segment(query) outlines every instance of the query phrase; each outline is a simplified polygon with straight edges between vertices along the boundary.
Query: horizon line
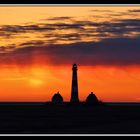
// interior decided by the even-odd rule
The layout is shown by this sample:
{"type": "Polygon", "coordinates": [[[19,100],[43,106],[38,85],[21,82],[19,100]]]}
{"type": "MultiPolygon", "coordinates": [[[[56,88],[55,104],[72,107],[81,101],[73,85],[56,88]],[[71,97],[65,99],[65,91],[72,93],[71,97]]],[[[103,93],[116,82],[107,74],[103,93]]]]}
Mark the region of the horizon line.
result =
{"type": "MultiPolygon", "coordinates": [[[[0,101],[0,103],[50,103],[53,101],[0,101]]],[[[102,103],[140,103],[140,102],[136,101],[129,101],[131,102],[127,101],[121,102],[123,101],[119,102],[121,101],[116,102],[106,101],[102,103]]],[[[65,102],[61,102],[64,103],[72,103],[69,101],[63,101],[65,102]]],[[[87,101],[81,101],[78,103],[84,103],[87,101]]]]}

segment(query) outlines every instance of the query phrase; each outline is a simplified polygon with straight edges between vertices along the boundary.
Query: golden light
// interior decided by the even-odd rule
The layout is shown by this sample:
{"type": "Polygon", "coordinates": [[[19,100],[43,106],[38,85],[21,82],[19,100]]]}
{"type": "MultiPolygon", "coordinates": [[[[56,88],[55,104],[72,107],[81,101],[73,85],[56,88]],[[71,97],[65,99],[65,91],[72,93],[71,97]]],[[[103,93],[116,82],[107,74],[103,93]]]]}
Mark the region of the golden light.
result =
{"type": "MultiPolygon", "coordinates": [[[[0,16],[2,20],[0,20],[0,33],[1,49],[4,54],[0,56],[5,56],[0,63],[0,101],[42,101],[51,100],[52,94],[59,90],[63,96],[65,101],[69,101],[71,89],[72,72],[69,63],[60,65],[52,62],[56,55],[54,52],[48,51],[42,52],[43,49],[51,44],[69,44],[87,42],[97,42],[107,38],[114,38],[122,37],[122,35],[112,32],[107,29],[102,31],[106,23],[120,23],[120,21],[131,19],[132,20],[140,19],[139,12],[128,12],[131,10],[137,10],[139,7],[122,7],[118,6],[108,7],[101,6],[101,7],[63,7],[37,7],[7,7],[0,7],[0,16]],[[21,65],[16,59],[20,56],[29,56],[25,54],[29,48],[36,47],[35,51],[29,50],[28,54],[32,54],[29,57],[29,63],[31,59],[31,63],[23,65],[24,57],[21,65]],[[70,17],[69,20],[48,20],[52,18],[59,18],[59,17],[70,17]],[[14,30],[6,30],[9,28],[2,28],[4,25],[8,25],[14,30]],[[59,28],[58,24],[67,25],[62,28],[59,28]],[[45,42],[40,46],[37,42],[39,41],[45,42]],[[87,22],[95,23],[84,25],[87,22]],[[20,30],[16,33],[14,29],[19,29],[20,30]],[[10,57],[6,57],[9,52],[10,57]],[[28,29],[28,25],[32,30],[28,29]],[[12,61],[8,59],[12,57],[12,61]],[[32,28],[34,26],[38,28],[32,28]],[[45,52],[47,52],[45,56],[45,52]]],[[[92,91],[103,101],[140,101],[140,66],[112,66],[107,65],[99,66],[90,66],[78,64],[78,74],[79,94],[81,101],[84,101],[88,94],[92,91]]],[[[123,37],[135,38],[139,36],[139,32],[135,30],[131,30],[131,32],[123,32],[123,37]]],[[[131,29],[135,28],[130,25],[126,28],[131,29]]],[[[117,26],[112,26],[111,28],[117,29],[117,26]]],[[[67,59],[64,54],[63,59],[67,59]]],[[[28,61],[28,57],[24,59],[28,61]]],[[[80,61],[75,63],[82,63],[80,61]]]]}
{"type": "Polygon", "coordinates": [[[31,79],[28,80],[28,81],[30,85],[35,87],[42,86],[44,83],[44,81],[40,79],[31,78],[31,79]]]}

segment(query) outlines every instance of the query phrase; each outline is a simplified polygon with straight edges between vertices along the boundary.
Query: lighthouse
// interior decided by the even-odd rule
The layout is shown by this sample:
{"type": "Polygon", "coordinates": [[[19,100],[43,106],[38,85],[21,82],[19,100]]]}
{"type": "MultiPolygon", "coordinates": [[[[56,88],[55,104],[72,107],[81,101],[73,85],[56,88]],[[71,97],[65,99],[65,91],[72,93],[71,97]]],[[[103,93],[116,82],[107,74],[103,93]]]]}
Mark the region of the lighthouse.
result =
{"type": "Polygon", "coordinates": [[[78,91],[78,86],[77,73],[77,65],[75,64],[73,64],[72,71],[72,82],[71,95],[71,100],[69,100],[73,103],[78,103],[79,102],[78,91]]]}

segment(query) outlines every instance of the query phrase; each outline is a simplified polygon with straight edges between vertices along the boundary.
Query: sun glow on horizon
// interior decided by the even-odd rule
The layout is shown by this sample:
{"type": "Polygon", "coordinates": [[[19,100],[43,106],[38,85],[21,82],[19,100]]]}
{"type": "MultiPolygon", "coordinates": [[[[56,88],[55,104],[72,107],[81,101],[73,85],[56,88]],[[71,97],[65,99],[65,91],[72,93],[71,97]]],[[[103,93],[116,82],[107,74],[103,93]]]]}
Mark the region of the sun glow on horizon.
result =
{"type": "Polygon", "coordinates": [[[28,80],[30,85],[36,87],[42,86],[44,83],[44,81],[40,79],[32,79],[34,78],[28,80]]]}
{"type": "MultiPolygon", "coordinates": [[[[1,96],[1,100],[5,101],[6,99],[13,100],[14,98],[18,101],[50,101],[52,96],[56,91],[60,91],[61,95],[64,97],[64,101],[69,101],[71,91],[71,87],[72,73],[71,65],[66,66],[45,66],[39,67],[17,68],[13,68],[5,70],[0,69],[0,75],[1,93],[4,93],[1,96]],[[7,88],[8,85],[8,90],[7,88]]],[[[109,67],[97,66],[93,67],[89,66],[82,66],[78,65],[78,73],[79,93],[80,101],[84,101],[90,92],[93,91],[101,101],[115,101],[113,102],[119,101],[138,101],[139,97],[139,85],[140,75],[139,73],[140,67],[135,66],[129,67],[109,67]],[[130,94],[133,93],[133,97],[132,94],[130,94]]]]}

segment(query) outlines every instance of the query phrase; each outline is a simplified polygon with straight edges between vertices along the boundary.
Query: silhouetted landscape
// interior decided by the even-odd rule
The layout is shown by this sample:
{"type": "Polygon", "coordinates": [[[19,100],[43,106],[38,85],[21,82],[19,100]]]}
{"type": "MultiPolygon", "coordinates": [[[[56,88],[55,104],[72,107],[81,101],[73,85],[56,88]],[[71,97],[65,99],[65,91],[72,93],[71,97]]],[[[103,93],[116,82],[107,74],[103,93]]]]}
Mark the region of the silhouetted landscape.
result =
{"type": "Polygon", "coordinates": [[[81,102],[79,99],[78,85],[77,70],[77,65],[73,63],[72,71],[73,71],[72,75],[72,79],[71,96],[69,102],[64,102],[63,98],[59,92],[55,93],[52,97],[52,100],[49,102],[10,102],[0,103],[0,133],[3,134],[130,134],[139,133],[140,129],[140,103],[107,103],[101,102],[93,92],[89,94],[84,102],[81,102]]]}
{"type": "Polygon", "coordinates": [[[57,105],[51,103],[45,104],[47,103],[0,103],[0,133],[3,134],[138,134],[140,131],[140,103],[106,103],[105,105],[97,106],[87,106],[82,103],[78,105],[72,105],[68,103],[57,105]]]}

